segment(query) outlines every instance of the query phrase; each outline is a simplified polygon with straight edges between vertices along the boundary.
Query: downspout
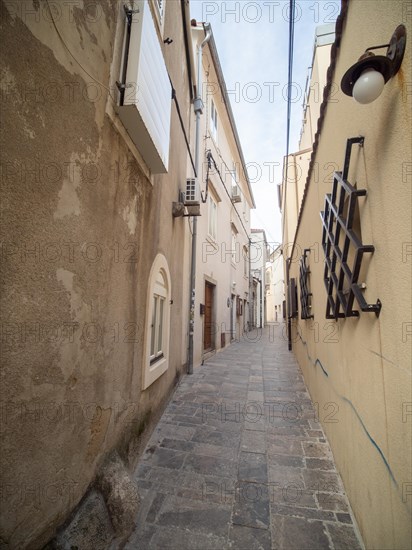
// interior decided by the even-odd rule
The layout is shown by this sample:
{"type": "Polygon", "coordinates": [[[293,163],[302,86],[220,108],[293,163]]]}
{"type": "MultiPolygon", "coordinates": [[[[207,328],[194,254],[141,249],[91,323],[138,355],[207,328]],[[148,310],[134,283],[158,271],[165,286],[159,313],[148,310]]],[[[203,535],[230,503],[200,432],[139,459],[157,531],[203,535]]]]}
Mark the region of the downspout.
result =
{"type": "MultiPolygon", "coordinates": [[[[189,338],[188,361],[188,374],[193,374],[194,331],[195,305],[196,277],[196,258],[197,224],[197,217],[192,215],[192,247],[191,262],[190,285],[190,302],[189,325],[189,338]]],[[[200,116],[203,110],[202,91],[202,62],[203,48],[210,40],[212,33],[210,24],[203,24],[206,31],[206,35],[203,41],[197,49],[197,53],[198,57],[197,62],[197,93],[194,102],[194,109],[196,116],[196,130],[195,153],[195,166],[196,174],[199,174],[200,137],[200,116]]]]}
{"type": "Polygon", "coordinates": [[[292,352],[292,346],[291,323],[291,317],[289,309],[290,309],[289,291],[290,275],[290,269],[291,257],[290,257],[286,259],[286,305],[287,315],[288,331],[287,329],[288,337],[288,350],[292,352]]]}
{"type": "Polygon", "coordinates": [[[185,42],[186,54],[189,59],[189,77],[191,81],[191,99],[197,94],[196,89],[196,83],[193,81],[196,77],[195,62],[194,64],[193,49],[191,39],[192,34],[191,29],[190,17],[189,0],[181,0],[182,4],[184,29],[185,31],[185,42]],[[194,93],[192,93],[194,87],[194,93]]]}
{"type": "Polygon", "coordinates": [[[248,237],[249,246],[248,255],[249,287],[249,316],[248,331],[250,331],[253,327],[253,310],[254,306],[253,293],[253,278],[251,270],[251,244],[252,242],[250,237],[248,237]]]}

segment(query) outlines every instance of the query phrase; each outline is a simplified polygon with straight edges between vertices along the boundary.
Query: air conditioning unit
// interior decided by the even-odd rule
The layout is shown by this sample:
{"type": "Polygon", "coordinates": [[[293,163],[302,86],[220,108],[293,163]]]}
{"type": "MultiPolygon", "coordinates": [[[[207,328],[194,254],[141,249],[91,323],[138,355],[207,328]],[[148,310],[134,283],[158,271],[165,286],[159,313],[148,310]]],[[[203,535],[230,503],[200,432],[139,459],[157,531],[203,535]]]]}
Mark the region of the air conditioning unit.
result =
{"type": "Polygon", "coordinates": [[[185,193],[184,202],[185,206],[189,206],[198,205],[200,206],[200,192],[197,178],[191,178],[186,180],[186,189],[185,193]]]}
{"type": "Polygon", "coordinates": [[[241,195],[239,186],[235,185],[233,185],[232,188],[232,202],[235,203],[241,202],[241,195]]]}

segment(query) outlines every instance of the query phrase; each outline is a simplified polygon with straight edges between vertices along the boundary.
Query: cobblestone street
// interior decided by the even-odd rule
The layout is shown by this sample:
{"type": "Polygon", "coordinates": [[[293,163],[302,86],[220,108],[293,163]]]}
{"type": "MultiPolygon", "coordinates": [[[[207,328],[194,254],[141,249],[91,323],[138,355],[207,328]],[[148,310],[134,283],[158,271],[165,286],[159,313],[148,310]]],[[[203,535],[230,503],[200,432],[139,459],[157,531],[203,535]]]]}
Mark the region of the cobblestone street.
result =
{"type": "Polygon", "coordinates": [[[209,359],[191,376],[185,376],[173,396],[146,448],[135,473],[142,501],[135,531],[125,548],[182,549],[332,549],[363,549],[353,524],[346,496],[321,425],[316,421],[315,412],[298,366],[282,337],[282,327],[269,326],[262,334],[254,332],[209,359]]]}

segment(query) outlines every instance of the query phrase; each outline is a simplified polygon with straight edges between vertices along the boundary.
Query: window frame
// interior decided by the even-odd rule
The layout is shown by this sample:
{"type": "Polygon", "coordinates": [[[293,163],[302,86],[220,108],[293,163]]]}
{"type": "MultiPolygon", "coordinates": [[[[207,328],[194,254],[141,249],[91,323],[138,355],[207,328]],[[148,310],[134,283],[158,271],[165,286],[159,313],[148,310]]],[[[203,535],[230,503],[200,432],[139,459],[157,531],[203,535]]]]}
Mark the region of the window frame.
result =
{"type": "Polygon", "coordinates": [[[145,332],[144,361],[142,389],[145,390],[168,369],[169,363],[170,323],[171,282],[170,273],[165,255],[158,253],[151,268],[147,293],[145,332]]]}
{"type": "Polygon", "coordinates": [[[164,276],[161,269],[156,276],[162,276],[163,282],[160,282],[158,278],[155,283],[154,291],[152,297],[153,298],[152,305],[152,315],[149,359],[151,365],[164,356],[165,316],[165,304],[167,297],[167,288],[164,282],[164,276]]]}
{"type": "Polygon", "coordinates": [[[218,141],[218,118],[216,106],[213,100],[214,99],[211,99],[211,103],[210,122],[210,132],[212,137],[217,144],[218,141]]]}
{"type": "Polygon", "coordinates": [[[249,267],[249,261],[248,248],[247,246],[243,246],[243,250],[244,266],[244,277],[246,278],[248,277],[249,267]]]}
{"type": "Polygon", "coordinates": [[[231,229],[231,259],[232,265],[236,266],[237,252],[237,242],[236,233],[233,227],[231,229]]]}
{"type": "Polygon", "coordinates": [[[217,202],[211,193],[209,193],[208,210],[208,236],[214,241],[216,241],[217,237],[217,202]]]}

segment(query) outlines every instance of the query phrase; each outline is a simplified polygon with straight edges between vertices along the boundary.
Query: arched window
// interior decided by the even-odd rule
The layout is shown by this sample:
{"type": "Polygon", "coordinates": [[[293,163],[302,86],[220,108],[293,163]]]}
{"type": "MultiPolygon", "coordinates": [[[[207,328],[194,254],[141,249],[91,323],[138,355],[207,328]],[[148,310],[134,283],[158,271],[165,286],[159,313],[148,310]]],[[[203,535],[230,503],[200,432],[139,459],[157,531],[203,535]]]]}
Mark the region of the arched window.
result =
{"type": "Polygon", "coordinates": [[[145,336],[145,367],[143,370],[143,390],[148,387],[167,370],[168,366],[169,337],[170,335],[170,299],[171,293],[170,274],[166,259],[162,254],[158,254],[153,263],[150,274],[148,292],[146,311],[145,336]]]}

